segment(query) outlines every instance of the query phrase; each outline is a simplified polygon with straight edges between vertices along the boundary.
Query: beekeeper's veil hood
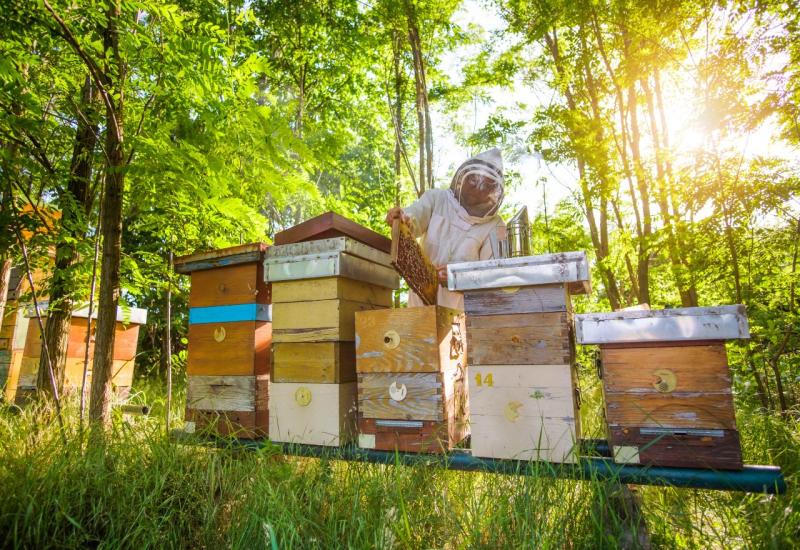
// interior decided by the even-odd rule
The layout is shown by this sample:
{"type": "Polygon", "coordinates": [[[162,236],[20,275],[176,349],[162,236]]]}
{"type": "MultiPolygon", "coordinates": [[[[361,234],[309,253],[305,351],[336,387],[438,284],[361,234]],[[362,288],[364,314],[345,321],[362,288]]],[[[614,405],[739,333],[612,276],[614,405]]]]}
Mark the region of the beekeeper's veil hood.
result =
{"type": "Polygon", "coordinates": [[[451,185],[451,189],[458,202],[473,216],[488,217],[494,215],[501,205],[504,195],[504,189],[503,164],[501,152],[498,148],[492,148],[473,157],[461,164],[454,175],[451,185]],[[481,201],[480,213],[473,212],[474,206],[465,200],[467,195],[471,198],[479,197],[481,201]]]}

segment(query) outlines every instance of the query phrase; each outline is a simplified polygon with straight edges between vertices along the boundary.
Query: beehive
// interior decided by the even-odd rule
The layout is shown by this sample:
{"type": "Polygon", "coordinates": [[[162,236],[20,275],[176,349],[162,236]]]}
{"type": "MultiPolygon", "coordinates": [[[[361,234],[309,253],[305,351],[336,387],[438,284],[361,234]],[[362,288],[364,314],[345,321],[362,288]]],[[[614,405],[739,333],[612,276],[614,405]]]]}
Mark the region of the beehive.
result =
{"type": "Polygon", "coordinates": [[[465,320],[462,312],[438,306],[420,307],[360,312],[356,314],[356,365],[358,376],[359,442],[360,447],[387,450],[442,452],[452,448],[469,434],[467,419],[469,412],[467,394],[465,320]]]}
{"type": "Polygon", "coordinates": [[[186,431],[209,431],[216,434],[250,438],[267,436],[269,427],[268,411],[271,332],[271,289],[264,281],[262,261],[267,247],[261,243],[254,243],[180,257],[175,262],[175,272],[191,274],[191,281],[188,340],[186,431]]]}
{"type": "Polygon", "coordinates": [[[725,340],[750,337],[743,305],[704,308],[684,308],[654,311],[644,310],[580,315],[576,317],[576,333],[578,344],[600,344],[606,419],[615,462],[666,466],[723,469],[741,469],[742,459],[733,404],[725,340]]]}
{"type": "Polygon", "coordinates": [[[8,402],[13,403],[15,399],[24,352],[29,320],[24,314],[25,309],[14,302],[6,305],[5,316],[0,334],[0,387],[3,391],[4,399],[8,402]]]}
{"type": "Polygon", "coordinates": [[[448,267],[448,287],[464,293],[469,364],[471,448],[474,456],[526,460],[544,460],[554,462],[574,462],[576,442],[580,434],[577,387],[571,324],[572,320],[571,294],[589,292],[588,264],[584,253],[576,252],[453,264],[448,267]]]}
{"type": "MultiPolygon", "coordinates": [[[[146,323],[147,311],[139,308],[119,307],[117,311],[111,380],[114,391],[118,398],[127,399],[133,380],[136,354],[138,345],[139,327],[146,323]]],[[[28,307],[24,314],[28,318],[25,343],[20,366],[15,399],[15,403],[22,404],[36,391],[39,366],[43,348],[41,331],[33,307],[28,307]]],[[[82,386],[86,347],[86,340],[89,317],[88,306],[73,311],[69,331],[66,356],[64,389],[65,393],[79,391],[82,386]]],[[[89,359],[87,377],[87,389],[91,381],[91,371],[94,354],[94,332],[96,328],[97,311],[92,313],[92,323],[89,341],[89,359]]],[[[39,304],[43,324],[47,331],[47,302],[39,304]]]]}
{"type": "Polygon", "coordinates": [[[387,308],[392,304],[392,290],[399,286],[398,277],[391,268],[389,255],[375,247],[387,248],[388,239],[338,216],[325,214],[322,221],[311,220],[299,229],[293,228],[276,236],[276,242],[287,242],[292,237],[302,241],[271,247],[264,261],[264,275],[273,287],[273,344],[270,413],[270,437],[274,441],[336,446],[352,440],[355,433],[356,405],[355,361],[355,312],[387,308]],[[351,233],[359,238],[339,236],[313,240],[318,235],[327,236],[331,234],[351,233]],[[326,226],[325,219],[336,220],[336,227],[326,226]]]}

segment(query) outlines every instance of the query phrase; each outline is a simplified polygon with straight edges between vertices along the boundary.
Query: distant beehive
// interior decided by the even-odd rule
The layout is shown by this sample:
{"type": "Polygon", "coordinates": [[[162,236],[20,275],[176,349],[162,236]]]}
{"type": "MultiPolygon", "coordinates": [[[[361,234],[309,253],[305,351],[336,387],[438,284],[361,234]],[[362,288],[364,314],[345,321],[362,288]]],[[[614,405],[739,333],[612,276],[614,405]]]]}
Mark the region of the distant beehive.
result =
{"type": "MultiPolygon", "coordinates": [[[[28,280],[24,271],[17,267],[13,267],[9,275],[9,281],[2,330],[0,330],[0,389],[6,402],[14,403],[16,395],[28,329],[29,318],[24,315],[29,304],[20,301],[30,289],[28,280]]],[[[39,284],[46,275],[42,270],[33,272],[33,279],[38,288],[39,284]]]]}
{"type": "Polygon", "coordinates": [[[580,434],[577,386],[571,330],[572,312],[570,295],[589,291],[589,272],[585,254],[575,252],[453,264],[448,267],[448,285],[451,290],[463,291],[466,315],[470,385],[470,413],[471,447],[474,456],[526,460],[544,460],[552,462],[574,462],[576,443],[580,434]]]}
{"type": "Polygon", "coordinates": [[[665,466],[725,469],[740,469],[743,463],[735,418],[725,340],[750,337],[743,305],[649,311],[642,310],[576,315],[576,333],[578,344],[600,344],[606,418],[615,462],[665,466]]]}
{"type": "Polygon", "coordinates": [[[356,312],[390,307],[393,290],[399,283],[385,251],[390,243],[388,239],[339,216],[328,213],[276,235],[275,243],[283,243],[268,250],[264,263],[265,277],[273,287],[273,362],[270,389],[270,438],[275,441],[337,446],[350,441],[355,433],[356,394],[354,341],[356,312]]]}
{"type": "MultiPolygon", "coordinates": [[[[128,397],[133,380],[136,354],[138,343],[139,327],[147,322],[147,310],[138,308],[118,307],[117,312],[111,381],[116,395],[123,400],[128,397]]],[[[38,373],[43,346],[41,333],[35,312],[31,306],[24,312],[28,319],[24,350],[21,362],[15,398],[16,404],[24,404],[36,390],[38,373]]],[[[86,340],[88,324],[88,308],[77,309],[72,313],[66,357],[64,387],[66,392],[80,391],[82,385],[86,348],[86,340]]],[[[87,378],[87,389],[91,382],[97,312],[93,310],[91,333],[89,341],[89,358],[87,378]]],[[[47,331],[46,317],[47,302],[39,304],[43,323],[47,331]]]]}
{"type": "Polygon", "coordinates": [[[270,316],[271,288],[264,282],[262,262],[267,246],[261,243],[253,243],[180,257],[175,260],[175,272],[191,275],[188,345],[186,427],[188,432],[205,430],[221,435],[233,435],[243,438],[265,437],[269,430],[268,407],[268,387],[272,325],[270,316]]]}
{"type": "Polygon", "coordinates": [[[440,306],[425,306],[389,310],[360,312],[356,314],[356,345],[358,378],[359,446],[371,449],[440,452],[451,449],[469,434],[466,368],[466,342],[464,313],[440,306]]]}

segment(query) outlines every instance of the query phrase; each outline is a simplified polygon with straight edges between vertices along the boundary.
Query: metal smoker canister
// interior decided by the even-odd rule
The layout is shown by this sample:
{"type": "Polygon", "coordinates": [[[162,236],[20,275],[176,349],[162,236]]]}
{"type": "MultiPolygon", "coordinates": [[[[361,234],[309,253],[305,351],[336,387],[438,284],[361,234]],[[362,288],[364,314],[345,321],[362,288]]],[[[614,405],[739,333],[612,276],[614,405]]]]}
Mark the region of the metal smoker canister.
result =
{"type": "Polygon", "coordinates": [[[530,255],[530,228],[527,207],[523,206],[513,217],[507,224],[507,253],[506,257],[518,257],[530,255]]]}

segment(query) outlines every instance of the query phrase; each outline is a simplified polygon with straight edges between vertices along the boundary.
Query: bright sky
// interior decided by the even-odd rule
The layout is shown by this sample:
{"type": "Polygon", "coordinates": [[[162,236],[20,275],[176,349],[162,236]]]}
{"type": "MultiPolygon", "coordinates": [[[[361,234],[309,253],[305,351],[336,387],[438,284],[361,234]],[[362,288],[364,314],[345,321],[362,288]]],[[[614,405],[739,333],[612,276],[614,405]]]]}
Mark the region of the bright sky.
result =
{"type": "MultiPolygon", "coordinates": [[[[577,185],[577,171],[574,167],[544,162],[535,151],[527,151],[521,146],[515,150],[517,159],[506,158],[506,168],[518,173],[518,184],[507,194],[507,204],[516,206],[527,205],[531,216],[542,211],[546,201],[548,211],[552,211],[556,203],[574,193],[577,185]]],[[[478,101],[461,109],[456,118],[464,130],[472,132],[484,126],[489,116],[500,108],[510,120],[528,120],[537,107],[551,99],[543,85],[538,91],[520,79],[512,90],[498,88],[489,91],[490,101],[485,103],[478,101]]],[[[678,145],[681,154],[689,155],[706,145],[707,131],[698,110],[701,106],[694,96],[693,83],[664,82],[665,100],[669,111],[671,142],[678,145]],[[693,95],[688,100],[686,93],[693,95]]],[[[432,114],[434,126],[434,176],[438,186],[447,186],[457,166],[472,154],[481,151],[471,151],[458,143],[451,116],[436,110],[435,105],[432,114]]],[[[777,126],[774,122],[763,125],[755,132],[738,140],[734,145],[747,157],[762,155],[798,159],[797,152],[784,143],[773,139],[777,132],[777,126]]],[[[481,29],[485,40],[490,40],[493,34],[505,27],[505,23],[492,5],[479,0],[466,0],[453,19],[462,27],[473,26],[481,29]]],[[[442,67],[453,82],[461,82],[462,69],[469,59],[480,51],[481,44],[463,48],[444,57],[442,67]]]]}

